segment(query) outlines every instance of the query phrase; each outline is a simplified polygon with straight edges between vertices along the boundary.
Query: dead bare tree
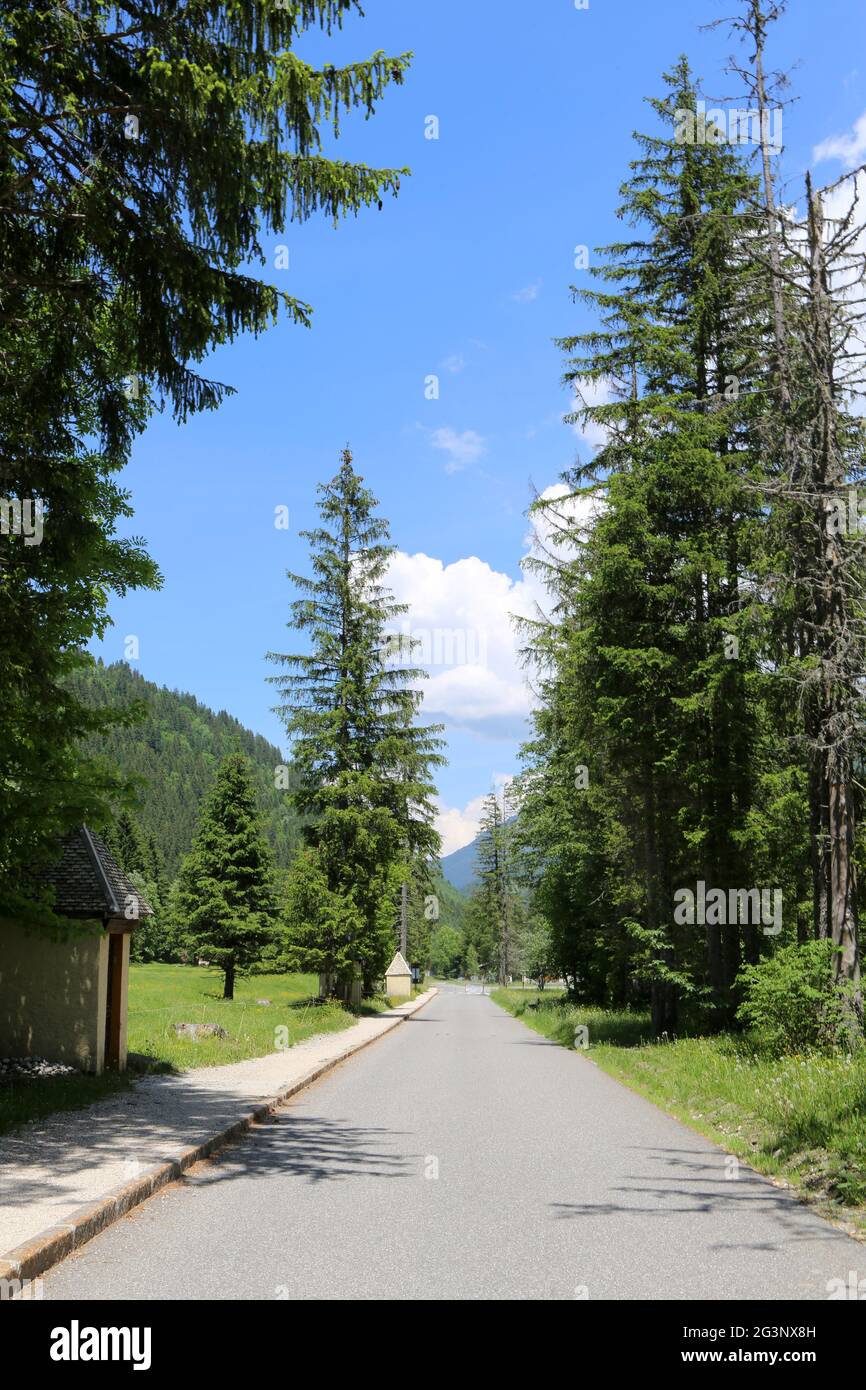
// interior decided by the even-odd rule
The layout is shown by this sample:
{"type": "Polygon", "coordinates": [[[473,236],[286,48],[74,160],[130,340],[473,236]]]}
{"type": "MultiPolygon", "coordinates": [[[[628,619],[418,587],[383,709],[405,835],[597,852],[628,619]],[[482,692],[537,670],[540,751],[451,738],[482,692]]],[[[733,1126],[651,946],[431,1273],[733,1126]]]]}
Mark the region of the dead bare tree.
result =
{"type": "Polygon", "coordinates": [[[859,169],[817,192],[807,174],[805,217],[779,204],[769,136],[769,101],[786,81],[765,71],[767,27],[784,12],[784,0],[746,0],[743,15],[728,22],[752,47],[747,67],[732,61],[729,67],[743,79],[757,108],[761,186],[759,235],[750,235],[747,250],[762,280],[769,309],[769,364],[755,363],[755,379],[761,381],[767,400],[752,425],[764,466],[759,486],[789,553],[785,573],[774,577],[775,589],[787,588],[793,598],[794,638],[785,674],[795,681],[808,760],[815,934],[834,941],[834,975],[849,986],[858,1023],[862,1025],[861,974],[854,847],[859,787],[855,776],[863,755],[863,703],[866,668],[866,544],[855,499],[853,512],[848,489],[864,475],[864,432],[852,408],[865,391],[864,364],[866,257],[861,246],[863,227],[858,214],[859,169]],[[834,194],[840,215],[826,218],[825,199],[834,194]]]}

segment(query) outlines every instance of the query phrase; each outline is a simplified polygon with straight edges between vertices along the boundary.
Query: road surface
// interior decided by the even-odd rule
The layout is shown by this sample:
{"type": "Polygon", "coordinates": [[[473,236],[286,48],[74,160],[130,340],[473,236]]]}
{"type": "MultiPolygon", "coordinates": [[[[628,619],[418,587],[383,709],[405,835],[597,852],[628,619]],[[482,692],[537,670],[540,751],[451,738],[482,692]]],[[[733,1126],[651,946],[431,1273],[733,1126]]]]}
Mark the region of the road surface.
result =
{"type": "Polygon", "coordinates": [[[647,1299],[827,1299],[828,1281],[866,1273],[866,1250],[768,1182],[742,1167],[736,1181],[726,1178],[726,1154],[575,1054],[546,1041],[483,996],[447,986],[424,1010],[300,1095],[270,1123],[137,1209],[44,1277],[45,1299],[647,1299]]]}

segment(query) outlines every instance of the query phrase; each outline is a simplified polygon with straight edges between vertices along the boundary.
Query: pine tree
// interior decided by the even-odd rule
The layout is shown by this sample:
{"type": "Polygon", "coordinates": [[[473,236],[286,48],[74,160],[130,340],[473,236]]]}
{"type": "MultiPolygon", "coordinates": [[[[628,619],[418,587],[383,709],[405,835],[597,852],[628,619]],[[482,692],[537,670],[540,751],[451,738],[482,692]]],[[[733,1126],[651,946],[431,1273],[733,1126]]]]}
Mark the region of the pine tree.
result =
{"type": "Polygon", "coordinates": [[[622,791],[610,782],[615,771],[599,747],[595,729],[595,693],[588,682],[566,598],[575,576],[571,567],[559,567],[555,621],[536,625],[531,637],[541,703],[534,715],[534,737],[520,750],[524,769],[514,786],[519,812],[517,827],[518,853],[534,910],[549,923],[556,973],[564,978],[569,995],[585,1003],[623,1007],[634,950],[624,923],[640,912],[640,888],[626,868],[622,848],[626,836],[614,813],[622,791]]]}
{"type": "Polygon", "coordinates": [[[516,882],[513,849],[513,828],[509,823],[507,799],[491,792],[485,799],[480,820],[476,869],[476,888],[474,899],[478,938],[474,943],[482,961],[497,977],[501,985],[508,984],[519,950],[518,944],[523,913],[519,890],[516,882]]]}
{"type": "Polygon", "coordinates": [[[224,971],[224,998],[233,999],[235,979],[260,960],[265,949],[277,941],[272,856],[265,837],[248,761],[240,753],[227,756],[218,769],[215,783],[202,808],[194,845],[182,864],[177,893],[177,911],[184,936],[196,952],[224,971]]]}
{"type": "Polygon", "coordinates": [[[106,843],[123,871],[128,874],[144,874],[152,866],[148,864],[149,853],[144,835],[139,824],[129,811],[123,810],[119,815],[115,824],[106,835],[106,843]]]}
{"type": "Polygon", "coordinates": [[[748,67],[732,66],[745,81],[760,117],[761,221],[753,252],[758,281],[773,310],[769,332],[753,348],[763,407],[754,412],[753,431],[766,465],[763,492],[779,542],[767,580],[780,620],[775,624],[777,669],[794,695],[807,762],[814,934],[834,942],[833,977],[850,994],[852,1031],[862,1031],[863,1019],[856,869],[856,822],[862,796],[857,770],[864,758],[862,675],[866,654],[863,614],[866,597],[866,543],[857,518],[850,526],[845,508],[866,474],[866,439],[857,403],[866,385],[862,355],[854,346],[863,337],[864,313],[859,289],[866,277],[855,170],[830,186],[837,205],[847,188],[847,206],[832,220],[825,216],[823,195],[805,175],[805,218],[778,205],[773,154],[767,137],[770,103],[788,80],[765,70],[767,31],[785,10],[776,0],[744,0],[739,16],[727,22],[749,46],[748,67]]]}
{"type": "MultiPolygon", "coordinates": [[[[354,977],[358,960],[357,943],[364,937],[366,924],[352,898],[330,888],[323,858],[316,847],[308,847],[299,853],[288,871],[281,919],[286,929],[288,962],[291,968],[320,974],[325,993],[334,992],[349,996],[348,984],[354,977]]],[[[389,910],[382,925],[393,926],[392,915],[389,910]]]]}
{"type": "MultiPolygon", "coordinates": [[[[530,644],[549,670],[553,708],[529,761],[559,749],[560,765],[550,773],[563,812],[576,764],[592,769],[589,786],[572,793],[558,829],[550,796],[535,783],[536,825],[545,817],[554,836],[545,846],[545,878],[559,873],[568,900],[593,899],[590,922],[576,928],[592,956],[599,897],[590,881],[568,885],[569,865],[598,879],[599,859],[614,868],[603,904],[612,924],[606,964],[618,973],[623,959],[615,944],[625,924],[633,939],[632,962],[650,980],[657,1031],[675,1027],[679,995],[709,988],[719,1007],[732,1009],[730,993],[744,946],[751,959],[757,946],[747,930],[707,927],[703,961],[692,937],[673,930],[673,894],[678,885],[702,878],[726,887],[749,881],[742,851],[754,748],[754,714],[748,695],[756,658],[748,643],[744,586],[761,510],[747,486],[752,461],[740,438],[746,356],[738,346],[742,292],[737,284],[750,223],[743,210],[754,186],[738,152],[720,141],[680,139],[698,97],[685,59],[665,79],[669,92],[650,104],[662,123],[662,134],[636,137],[641,151],[622,193],[620,216],[638,229],[633,239],[605,248],[596,275],[609,287],[574,292],[601,315],[602,328],[562,340],[568,383],[606,382],[614,398],[602,406],[576,405],[573,422],[602,424],[609,437],[594,462],[571,470],[569,500],[585,516],[588,499],[597,513],[589,526],[568,520],[553,536],[571,552],[546,566],[564,631],[560,640],[529,629],[530,644]],[[569,835],[582,846],[577,857],[566,848],[569,835]]],[[[585,948],[563,962],[564,973],[585,974],[588,964],[585,948]]],[[[550,508],[563,513],[561,497],[550,508]]]]}
{"type": "Polygon", "coordinates": [[[119,535],[133,510],[116,478],[153,409],[167,404],[178,418],[218,405],[230,388],[195,369],[213,349],[247,331],[260,333],[282,313],[301,326],[311,323],[311,306],[256,276],[249,268],[286,252],[278,240],[290,223],[321,214],[334,221],[395,195],[405,172],[332,158],[322,147],[352,110],[370,118],[389,85],[401,83],[410,58],[377,52],[366,60],[316,68],[295,51],[316,27],[330,35],[356,7],[355,0],[288,0],[284,3],[108,4],[101,0],[45,5],[22,0],[0,7],[0,180],[4,193],[0,232],[0,295],[4,332],[0,379],[0,498],[43,508],[42,543],[26,544],[20,534],[0,538],[0,908],[23,910],[24,867],[53,852],[57,835],[83,821],[105,823],[118,783],[79,751],[80,742],[113,722],[108,710],[97,717],[71,694],[68,681],[90,640],[105,629],[111,595],[161,583],[141,537],[119,535]]]}
{"type": "MultiPolygon", "coordinates": [[[[374,513],[376,502],[354,470],[350,450],[345,449],[337,476],[319,488],[322,526],[303,534],[310,546],[313,576],[288,575],[303,596],[292,602],[292,628],[309,634],[310,651],[292,655],[269,654],[285,671],[271,679],[281,692],[280,712],[290,738],[297,785],[291,796],[297,811],[307,819],[305,835],[330,894],[342,905],[337,916],[340,934],[329,954],[336,987],[346,990],[353,970],[361,971],[367,992],[380,977],[394,948],[400,883],[410,876],[413,858],[436,853],[439,841],[433,826],[431,769],[440,763],[438,728],[419,726],[415,720],[422,696],[414,686],[424,672],[402,663],[394,640],[395,622],[405,610],[382,584],[391,554],[387,523],[374,513]]],[[[307,937],[294,943],[302,953],[307,937]]]]}

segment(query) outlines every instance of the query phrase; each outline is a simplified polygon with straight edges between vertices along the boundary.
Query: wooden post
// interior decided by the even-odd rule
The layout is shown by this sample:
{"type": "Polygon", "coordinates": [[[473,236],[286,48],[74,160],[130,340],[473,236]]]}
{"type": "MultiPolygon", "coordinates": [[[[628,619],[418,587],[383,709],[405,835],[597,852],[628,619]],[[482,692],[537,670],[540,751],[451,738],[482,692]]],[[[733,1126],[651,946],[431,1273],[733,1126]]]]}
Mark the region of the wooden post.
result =
{"type": "Polygon", "coordinates": [[[118,1069],[120,1062],[123,973],[123,960],[124,938],[122,933],[111,932],[108,938],[106,1025],[104,1057],[104,1069],[118,1069]]]}

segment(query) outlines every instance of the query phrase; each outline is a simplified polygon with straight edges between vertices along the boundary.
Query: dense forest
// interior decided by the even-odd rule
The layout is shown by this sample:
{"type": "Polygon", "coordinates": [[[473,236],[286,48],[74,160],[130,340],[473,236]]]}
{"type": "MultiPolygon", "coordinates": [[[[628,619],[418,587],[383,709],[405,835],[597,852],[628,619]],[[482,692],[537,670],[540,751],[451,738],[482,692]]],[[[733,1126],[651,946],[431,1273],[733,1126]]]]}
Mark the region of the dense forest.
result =
{"type": "MultiPolygon", "coordinates": [[[[772,82],[763,65],[769,13],[751,3],[733,27],[747,43],[748,65],[737,69],[759,116],[756,151],[702,114],[699,88],[684,58],[666,76],[620,194],[623,239],[602,249],[573,296],[595,322],[561,340],[565,380],[576,393],[571,423],[599,430],[604,442],[591,462],[578,462],[534,509],[539,545],[530,564],[545,584],[549,605],[520,628],[540,698],[517,787],[520,851],[513,871],[530,885],[532,906],[549,931],[555,966],[574,998],[602,1006],[650,1005],[657,1034],[697,1021],[718,1028],[748,1017],[757,991],[773,987],[778,1009],[807,1016],[814,1040],[851,1045],[863,1027],[856,877],[861,864],[865,559],[859,488],[866,469],[866,435],[856,401],[862,386],[862,256],[851,179],[838,181],[832,208],[806,178],[799,207],[781,207],[768,135],[772,82]]],[[[487,872],[495,904],[505,875],[487,872]]]]}
{"type": "MultiPolygon", "coordinates": [[[[125,663],[83,665],[73,675],[76,697],[86,708],[125,711],[130,718],[88,738],[87,756],[104,761],[118,786],[127,785],[130,795],[116,803],[114,819],[104,827],[104,836],[115,857],[140,888],[154,915],[141,921],[132,939],[136,959],[180,960],[190,956],[187,928],[194,914],[189,893],[184,903],[182,869],[194,846],[220,767],[234,755],[242,755],[252,793],[251,809],[269,846],[275,922],[284,908],[286,873],[301,847],[303,819],[295,809],[292,794],[298,777],[278,748],[245,727],[225,711],[215,712],[191,695],[155,685],[125,663]]],[[[409,956],[427,970],[432,962],[443,974],[455,971],[465,956],[462,947],[466,900],[432,862],[409,888],[409,956]]],[[[263,958],[270,968],[287,959],[277,929],[263,958]]],[[[389,944],[397,945],[398,906],[393,904],[389,944]]],[[[209,954],[218,952],[211,941],[209,954]]]]}
{"type": "Polygon", "coordinates": [[[123,662],[106,665],[99,661],[76,671],[71,678],[76,698],[89,708],[136,709],[141,717],[126,726],[116,725],[89,739],[85,752],[108,759],[126,779],[137,784],[138,795],[132,811],[143,832],[154,839],[168,876],[173,879],[192,842],[199,808],[222,759],[232,751],[242,752],[250,762],[268,837],[277,867],[287,867],[300,840],[300,822],[284,792],[291,780],[291,769],[278,773],[286,765],[281,751],[224,711],[215,712],[191,695],[155,685],[123,662]],[[277,787],[278,774],[285,786],[277,787]]]}
{"type": "Polygon", "coordinates": [[[531,507],[537,546],[527,563],[546,598],[518,627],[538,701],[507,805],[487,797],[459,962],[505,983],[516,973],[564,979],[569,1000],[606,1009],[648,1008],[656,1034],[757,1024],[797,1046],[858,1047],[863,1027],[858,887],[866,853],[862,824],[863,672],[866,661],[866,544],[862,484],[866,471],[862,283],[864,266],[854,173],[820,193],[806,176],[800,205],[781,205],[769,117],[786,82],[764,66],[768,29],[783,11],[751,0],[729,24],[749,55],[733,67],[752,104],[754,143],[729,128],[726,111],[710,111],[685,56],[665,74],[619,196],[623,238],[599,249],[572,294],[589,326],[560,338],[564,381],[575,395],[568,421],[602,440],[593,457],[579,460],[531,507]]]}

